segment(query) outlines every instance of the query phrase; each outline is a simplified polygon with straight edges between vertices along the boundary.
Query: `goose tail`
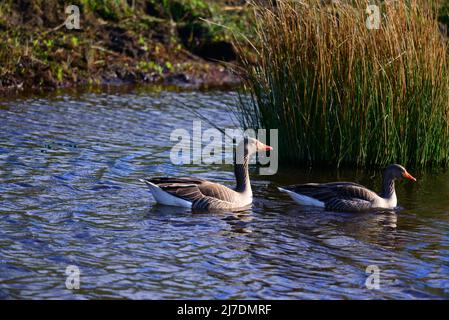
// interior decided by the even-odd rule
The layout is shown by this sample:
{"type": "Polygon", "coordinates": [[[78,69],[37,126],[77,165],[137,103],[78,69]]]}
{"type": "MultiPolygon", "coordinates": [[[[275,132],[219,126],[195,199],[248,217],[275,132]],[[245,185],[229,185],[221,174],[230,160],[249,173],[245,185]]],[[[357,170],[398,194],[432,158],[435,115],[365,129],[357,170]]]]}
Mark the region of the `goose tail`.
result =
{"type": "Polygon", "coordinates": [[[299,204],[307,206],[312,206],[324,208],[325,206],[324,202],[318,200],[312,197],[311,197],[294,192],[284,188],[278,187],[278,190],[282,192],[287,193],[292,199],[293,200],[299,204]]]}

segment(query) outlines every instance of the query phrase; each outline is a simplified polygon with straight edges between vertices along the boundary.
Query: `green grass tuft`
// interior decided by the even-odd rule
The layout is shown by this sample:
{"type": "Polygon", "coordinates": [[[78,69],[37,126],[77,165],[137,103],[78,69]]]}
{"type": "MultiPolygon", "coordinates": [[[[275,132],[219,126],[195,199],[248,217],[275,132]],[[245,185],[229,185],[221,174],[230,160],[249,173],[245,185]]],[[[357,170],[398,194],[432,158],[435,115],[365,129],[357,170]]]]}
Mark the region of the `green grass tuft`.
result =
{"type": "Polygon", "coordinates": [[[279,153],[281,161],[333,165],[384,166],[390,163],[401,163],[408,166],[447,166],[449,162],[449,75],[447,55],[447,41],[439,31],[436,16],[427,1],[397,1],[383,2],[380,6],[382,17],[380,30],[369,30],[366,26],[366,1],[354,1],[331,5],[318,0],[298,1],[278,0],[275,7],[262,7],[255,5],[257,28],[255,56],[256,62],[243,60],[243,73],[246,91],[251,99],[241,99],[239,114],[242,124],[247,127],[275,128],[280,130],[279,153]]]}

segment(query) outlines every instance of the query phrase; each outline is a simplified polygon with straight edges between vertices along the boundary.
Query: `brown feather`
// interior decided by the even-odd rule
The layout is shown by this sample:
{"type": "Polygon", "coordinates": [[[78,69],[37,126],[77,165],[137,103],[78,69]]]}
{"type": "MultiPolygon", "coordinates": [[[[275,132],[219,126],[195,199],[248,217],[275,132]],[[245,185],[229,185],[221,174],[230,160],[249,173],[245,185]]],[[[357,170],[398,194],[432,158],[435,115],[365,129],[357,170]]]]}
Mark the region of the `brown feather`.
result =
{"type": "Polygon", "coordinates": [[[209,207],[220,208],[229,208],[233,207],[232,201],[234,201],[237,197],[237,192],[225,186],[205,180],[197,178],[179,178],[157,177],[159,178],[146,179],[150,182],[156,185],[166,192],[181,199],[192,202],[192,207],[195,208],[208,209],[209,207]]]}

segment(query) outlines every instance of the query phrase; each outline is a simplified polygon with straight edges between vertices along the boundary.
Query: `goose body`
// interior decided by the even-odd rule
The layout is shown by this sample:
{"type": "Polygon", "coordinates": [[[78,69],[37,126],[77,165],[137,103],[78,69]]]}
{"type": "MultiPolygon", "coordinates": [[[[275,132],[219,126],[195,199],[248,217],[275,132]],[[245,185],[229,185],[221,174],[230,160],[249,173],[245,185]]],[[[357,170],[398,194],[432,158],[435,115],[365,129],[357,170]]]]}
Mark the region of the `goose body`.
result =
{"type": "MultiPolygon", "coordinates": [[[[236,209],[245,207],[252,204],[252,191],[249,176],[248,163],[249,165],[249,157],[257,151],[263,151],[272,150],[272,148],[252,138],[245,138],[241,149],[243,153],[240,161],[234,160],[235,177],[237,182],[235,188],[230,188],[220,184],[197,178],[185,177],[178,178],[164,177],[141,179],[148,187],[154,198],[160,204],[198,209],[236,209]]],[[[239,155],[234,158],[239,160],[239,155]]]]}
{"type": "Polygon", "coordinates": [[[205,180],[196,178],[178,178],[163,177],[141,180],[146,183],[150,190],[156,202],[166,205],[200,209],[235,209],[247,206],[252,203],[252,192],[250,188],[244,192],[240,192],[222,185],[205,180]]]}
{"type": "Polygon", "coordinates": [[[286,193],[296,202],[302,205],[320,207],[329,210],[358,212],[376,208],[393,209],[397,207],[397,198],[394,183],[395,180],[405,178],[413,181],[417,181],[401,165],[390,165],[385,169],[383,180],[383,191],[379,194],[359,184],[350,182],[310,183],[279,188],[280,191],[286,193]]]}

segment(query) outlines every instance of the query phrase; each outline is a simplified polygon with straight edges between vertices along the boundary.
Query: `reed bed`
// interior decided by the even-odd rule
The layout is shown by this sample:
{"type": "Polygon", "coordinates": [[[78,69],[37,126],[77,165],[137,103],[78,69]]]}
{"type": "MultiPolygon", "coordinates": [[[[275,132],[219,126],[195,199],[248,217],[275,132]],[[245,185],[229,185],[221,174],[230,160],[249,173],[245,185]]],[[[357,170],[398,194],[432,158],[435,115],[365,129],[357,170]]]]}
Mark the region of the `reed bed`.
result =
{"type": "Polygon", "coordinates": [[[395,1],[379,2],[381,20],[379,29],[370,29],[366,27],[367,7],[373,1],[341,1],[337,4],[316,0],[291,1],[278,0],[275,5],[253,5],[257,23],[257,32],[253,59],[244,59],[242,68],[246,98],[242,95],[238,110],[238,117],[244,127],[272,129],[279,129],[279,153],[281,161],[308,164],[375,166],[384,166],[390,163],[399,163],[413,167],[436,166],[447,166],[449,162],[449,88],[447,42],[439,30],[433,5],[426,1],[395,1]]]}

